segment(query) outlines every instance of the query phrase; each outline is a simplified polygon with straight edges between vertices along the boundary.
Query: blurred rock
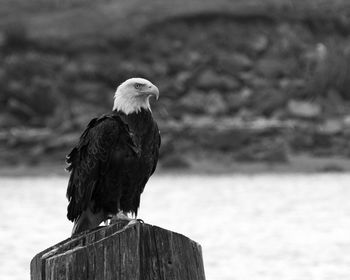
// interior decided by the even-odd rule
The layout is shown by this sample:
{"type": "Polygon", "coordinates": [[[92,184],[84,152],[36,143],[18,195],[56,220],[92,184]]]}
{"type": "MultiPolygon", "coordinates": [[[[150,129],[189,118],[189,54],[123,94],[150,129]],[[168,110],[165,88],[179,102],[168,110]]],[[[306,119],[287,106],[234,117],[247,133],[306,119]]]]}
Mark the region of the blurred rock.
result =
{"type": "Polygon", "coordinates": [[[12,127],[16,127],[22,125],[22,123],[20,119],[19,120],[17,114],[12,114],[8,112],[2,112],[0,116],[0,129],[9,129],[12,127]]]}
{"type": "Polygon", "coordinates": [[[306,81],[302,79],[292,79],[288,77],[287,77],[279,80],[279,85],[282,91],[283,90],[285,92],[290,92],[297,93],[293,95],[297,97],[298,95],[298,91],[302,91],[305,87],[306,85],[306,81]]]}
{"type": "Polygon", "coordinates": [[[80,73],[80,69],[78,63],[75,61],[69,61],[65,66],[63,70],[63,75],[68,78],[69,77],[70,79],[78,77],[80,73]]]}
{"type": "MultiPolygon", "coordinates": [[[[319,131],[315,131],[312,135],[313,141],[313,145],[312,143],[313,149],[315,152],[315,148],[323,148],[323,151],[327,151],[327,153],[322,155],[329,155],[328,148],[332,146],[332,140],[333,135],[327,134],[325,134],[319,131]]],[[[317,154],[320,155],[321,155],[322,151],[317,154]]]]}
{"type": "Polygon", "coordinates": [[[182,71],[175,77],[176,81],[176,85],[177,84],[180,91],[182,91],[186,90],[187,83],[192,80],[193,76],[193,73],[190,71],[182,71]]]}
{"type": "Polygon", "coordinates": [[[240,53],[224,53],[226,54],[219,55],[217,59],[218,61],[218,67],[226,72],[230,74],[235,75],[239,74],[240,71],[246,71],[252,68],[253,64],[253,62],[249,57],[244,54],[240,53]]]}
{"type": "Polygon", "coordinates": [[[255,112],[246,108],[242,108],[237,112],[236,117],[240,118],[243,121],[250,121],[256,117],[256,116],[255,112]]]}
{"type": "Polygon", "coordinates": [[[168,69],[168,67],[166,63],[162,62],[155,62],[152,66],[152,68],[155,74],[160,75],[165,75],[167,73],[168,69]]]}
{"type": "MultiPolygon", "coordinates": [[[[196,143],[201,144],[206,148],[212,150],[216,150],[236,152],[236,153],[244,149],[249,149],[253,146],[257,146],[260,147],[265,145],[264,143],[269,141],[269,139],[280,139],[282,134],[280,130],[268,127],[261,128],[239,127],[233,127],[225,129],[217,129],[219,128],[214,126],[210,129],[205,127],[193,130],[191,134],[196,137],[196,143]]],[[[284,141],[282,146],[285,148],[284,141]]],[[[282,142],[281,139],[277,141],[282,142]]],[[[271,144],[271,149],[273,146],[271,144]]]]}
{"type": "Polygon", "coordinates": [[[9,112],[13,115],[14,115],[18,116],[16,117],[22,120],[26,120],[26,124],[32,117],[32,116],[36,115],[35,111],[29,106],[23,102],[13,98],[10,98],[7,103],[7,108],[9,112]]]}
{"type": "Polygon", "coordinates": [[[254,72],[250,70],[251,71],[243,71],[238,73],[238,75],[239,79],[243,81],[244,84],[247,85],[251,79],[252,80],[255,77],[255,73],[254,72]]]}
{"type": "Polygon", "coordinates": [[[184,114],[181,123],[178,127],[180,130],[192,130],[192,132],[210,129],[216,126],[215,120],[212,118],[214,117],[207,114],[203,116],[199,115],[184,114]]]}
{"type": "Polygon", "coordinates": [[[31,87],[27,89],[28,93],[28,97],[26,100],[27,105],[34,111],[35,111],[38,116],[50,116],[55,109],[57,104],[57,98],[55,90],[51,81],[43,77],[35,76],[31,82],[31,87]]]}
{"type": "Polygon", "coordinates": [[[243,87],[240,91],[231,93],[226,95],[227,104],[230,110],[230,112],[235,111],[237,111],[248,104],[248,101],[251,97],[253,93],[251,89],[246,87],[244,89],[243,87]]]}
{"type": "Polygon", "coordinates": [[[200,61],[201,61],[202,57],[202,55],[197,51],[191,50],[188,55],[188,61],[190,66],[191,66],[200,61]]]}
{"type": "Polygon", "coordinates": [[[247,56],[241,53],[236,53],[234,54],[228,58],[229,63],[234,67],[238,70],[246,70],[250,69],[253,65],[253,61],[247,56]]]}
{"type": "Polygon", "coordinates": [[[319,104],[305,101],[294,100],[290,100],[287,105],[288,111],[292,116],[301,118],[312,119],[317,118],[321,116],[321,107],[319,104]]]}
{"type": "Polygon", "coordinates": [[[46,149],[51,149],[49,150],[55,149],[64,148],[68,150],[75,145],[79,141],[80,133],[76,132],[72,132],[74,133],[70,133],[63,135],[52,135],[52,136],[48,141],[46,145],[46,149]]]}
{"type": "Polygon", "coordinates": [[[29,44],[30,43],[26,26],[21,20],[22,19],[18,19],[15,21],[9,21],[6,25],[2,27],[3,32],[2,33],[4,37],[4,41],[3,46],[9,49],[19,49],[17,50],[25,49],[29,44]]]}
{"type": "Polygon", "coordinates": [[[114,91],[106,88],[105,85],[98,82],[91,80],[93,81],[89,81],[77,82],[73,85],[72,86],[72,90],[75,94],[79,96],[81,101],[85,101],[90,102],[97,104],[105,104],[111,106],[110,104],[114,94],[114,91]],[[97,93],[99,96],[99,98],[96,98],[97,93]]]}
{"type": "Polygon", "coordinates": [[[256,52],[258,53],[262,53],[263,52],[267,49],[269,41],[267,37],[264,35],[260,34],[260,35],[255,36],[250,43],[250,48],[256,52]]]}
{"type": "Polygon", "coordinates": [[[250,145],[251,142],[255,135],[254,131],[249,129],[245,129],[235,128],[237,129],[232,129],[220,131],[214,131],[206,129],[200,130],[196,130],[195,133],[198,137],[197,141],[203,145],[207,148],[216,150],[227,151],[235,151],[241,149],[245,145],[250,145]]]}
{"type": "Polygon", "coordinates": [[[345,169],[341,166],[338,164],[330,163],[326,165],[325,165],[318,170],[323,173],[326,172],[334,173],[336,172],[338,173],[345,172],[345,169]]]}
{"type": "Polygon", "coordinates": [[[343,118],[343,123],[345,127],[350,128],[350,115],[345,115],[343,118]]]}
{"type": "Polygon", "coordinates": [[[273,79],[278,78],[284,76],[287,67],[286,62],[277,57],[267,57],[260,60],[259,60],[256,66],[256,68],[257,72],[261,74],[261,75],[270,79],[273,79]]]}
{"type": "Polygon", "coordinates": [[[197,86],[202,89],[208,90],[209,89],[214,89],[233,90],[238,89],[240,86],[240,82],[233,77],[232,76],[220,75],[212,70],[208,69],[207,69],[199,75],[199,77],[197,81],[197,86]]]}
{"type": "Polygon", "coordinates": [[[1,49],[4,45],[5,47],[6,41],[6,37],[4,33],[5,32],[0,31],[0,47],[1,49]]]}
{"type": "Polygon", "coordinates": [[[267,79],[268,78],[254,76],[249,80],[248,80],[247,84],[252,86],[252,87],[258,91],[264,89],[269,89],[274,88],[275,81],[267,79]]]}
{"type": "Polygon", "coordinates": [[[38,159],[45,153],[45,147],[42,145],[37,145],[33,147],[29,150],[30,159],[31,157],[31,162],[36,163],[37,163],[41,160],[38,159]]]}
{"type": "Polygon", "coordinates": [[[179,110],[187,109],[192,112],[197,113],[204,112],[204,109],[206,105],[206,99],[207,101],[206,95],[204,92],[196,90],[192,90],[190,93],[182,97],[179,101],[179,110]]]}
{"type": "Polygon", "coordinates": [[[192,92],[182,98],[181,97],[179,111],[182,107],[190,112],[197,113],[203,113],[205,112],[213,115],[225,113],[228,109],[227,103],[222,96],[218,91],[211,91],[208,93],[201,91],[190,91],[192,92]]]}
{"type": "MultiPolygon", "coordinates": [[[[162,133],[161,145],[160,149],[159,158],[163,159],[162,158],[173,154],[176,150],[175,146],[176,146],[174,139],[168,134],[170,133],[162,133]]],[[[174,131],[173,133],[175,134],[174,131]]]]}
{"type": "Polygon", "coordinates": [[[278,24],[277,29],[278,34],[279,32],[279,38],[278,42],[275,47],[276,47],[276,53],[280,53],[284,55],[286,54],[299,52],[305,45],[300,35],[304,35],[305,36],[307,34],[302,34],[304,29],[302,28],[297,24],[296,26],[292,26],[285,22],[283,22],[278,24]]]}
{"type": "Polygon", "coordinates": [[[287,96],[283,93],[276,90],[271,89],[269,90],[265,90],[254,95],[253,97],[250,105],[259,115],[270,116],[276,111],[287,103],[287,96]]]}
{"type": "Polygon", "coordinates": [[[286,145],[281,141],[272,139],[272,140],[265,142],[264,141],[251,143],[253,144],[248,147],[245,147],[237,152],[235,156],[235,160],[246,162],[251,162],[262,161],[270,163],[284,163],[288,162],[288,157],[286,145]]]}
{"type": "Polygon", "coordinates": [[[183,156],[179,155],[172,155],[170,156],[165,158],[161,160],[161,166],[166,169],[186,169],[190,168],[190,164],[183,156]]]}
{"type": "Polygon", "coordinates": [[[305,151],[309,151],[309,152],[313,149],[314,141],[314,132],[312,128],[304,127],[306,128],[296,128],[291,131],[292,132],[289,136],[289,144],[293,152],[300,153],[298,152],[305,151]]]}
{"type": "Polygon", "coordinates": [[[20,81],[16,80],[11,80],[9,81],[8,82],[8,89],[12,92],[20,92],[24,90],[24,86],[20,81]]]}
{"type": "Polygon", "coordinates": [[[205,105],[205,111],[212,115],[222,114],[227,112],[228,109],[227,104],[221,94],[217,91],[212,91],[207,95],[205,105]]]}
{"type": "Polygon", "coordinates": [[[341,120],[337,119],[329,119],[324,122],[324,123],[320,125],[319,130],[321,133],[329,135],[332,135],[341,133],[343,130],[343,124],[341,120]]]}

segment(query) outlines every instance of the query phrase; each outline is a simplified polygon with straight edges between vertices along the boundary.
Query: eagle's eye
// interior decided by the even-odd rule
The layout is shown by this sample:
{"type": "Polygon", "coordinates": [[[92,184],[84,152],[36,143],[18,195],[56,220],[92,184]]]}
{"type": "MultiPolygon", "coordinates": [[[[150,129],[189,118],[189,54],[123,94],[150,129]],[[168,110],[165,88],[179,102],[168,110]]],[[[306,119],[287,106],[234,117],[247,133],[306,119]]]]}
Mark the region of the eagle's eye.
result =
{"type": "Polygon", "coordinates": [[[136,88],[134,89],[138,89],[142,88],[143,84],[139,83],[135,83],[134,87],[136,88]]]}

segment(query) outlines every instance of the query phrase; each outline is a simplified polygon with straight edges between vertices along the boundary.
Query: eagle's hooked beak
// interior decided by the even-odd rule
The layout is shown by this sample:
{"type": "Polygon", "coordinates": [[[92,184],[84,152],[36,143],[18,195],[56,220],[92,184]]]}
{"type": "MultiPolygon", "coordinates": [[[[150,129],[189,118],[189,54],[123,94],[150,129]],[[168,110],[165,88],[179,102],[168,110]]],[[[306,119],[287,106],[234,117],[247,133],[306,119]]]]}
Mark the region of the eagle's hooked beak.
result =
{"type": "Polygon", "coordinates": [[[149,86],[146,92],[149,96],[154,96],[156,99],[157,101],[159,98],[159,92],[158,88],[154,85],[153,84],[149,86]]]}

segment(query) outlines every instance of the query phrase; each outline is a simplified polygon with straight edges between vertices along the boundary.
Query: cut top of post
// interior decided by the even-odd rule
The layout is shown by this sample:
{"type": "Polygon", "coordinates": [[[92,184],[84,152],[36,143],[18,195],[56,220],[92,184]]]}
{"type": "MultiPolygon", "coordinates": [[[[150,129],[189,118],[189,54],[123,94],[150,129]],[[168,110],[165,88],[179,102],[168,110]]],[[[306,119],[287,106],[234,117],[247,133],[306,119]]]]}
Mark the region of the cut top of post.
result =
{"type": "Polygon", "coordinates": [[[67,239],[45,250],[34,257],[31,263],[31,280],[82,279],[139,279],[145,280],[149,279],[180,280],[205,280],[201,246],[183,235],[166,230],[152,225],[139,223],[125,229],[125,223],[117,223],[109,226],[98,228],[90,232],[81,234],[75,237],[67,239]]]}

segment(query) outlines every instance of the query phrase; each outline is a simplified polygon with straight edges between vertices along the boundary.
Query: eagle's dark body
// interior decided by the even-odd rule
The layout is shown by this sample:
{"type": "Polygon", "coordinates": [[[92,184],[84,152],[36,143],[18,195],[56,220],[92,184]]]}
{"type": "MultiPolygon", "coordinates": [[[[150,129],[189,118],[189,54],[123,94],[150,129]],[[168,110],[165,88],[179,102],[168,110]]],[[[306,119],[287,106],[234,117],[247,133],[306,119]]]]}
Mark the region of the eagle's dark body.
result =
{"type": "MultiPolygon", "coordinates": [[[[138,113],[125,114],[117,110],[92,120],[81,136],[78,144],[67,157],[68,169],[71,173],[68,185],[67,196],[69,201],[67,218],[76,222],[86,210],[96,213],[102,213],[106,216],[115,214],[120,211],[129,212],[136,214],[140,203],[140,196],[149,178],[155,170],[157,164],[160,141],[159,131],[150,111],[142,108],[138,113]]],[[[82,231],[83,227],[77,231],[82,231]]]]}

